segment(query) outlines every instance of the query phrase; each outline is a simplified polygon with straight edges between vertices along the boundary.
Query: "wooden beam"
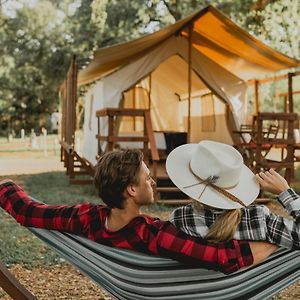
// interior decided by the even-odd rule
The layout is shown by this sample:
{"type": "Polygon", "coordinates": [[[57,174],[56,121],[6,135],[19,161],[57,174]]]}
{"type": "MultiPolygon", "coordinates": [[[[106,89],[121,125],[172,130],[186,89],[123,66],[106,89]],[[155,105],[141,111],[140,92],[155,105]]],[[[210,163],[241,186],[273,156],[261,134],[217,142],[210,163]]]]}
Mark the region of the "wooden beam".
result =
{"type": "MultiPolygon", "coordinates": [[[[284,92],[286,93],[281,93],[275,95],[279,97],[284,97],[288,96],[288,92],[284,92]]],[[[292,93],[293,95],[298,94],[300,94],[300,91],[298,90],[296,91],[292,91],[292,93]]]]}
{"type": "MultiPolygon", "coordinates": [[[[134,109],[138,108],[136,106],[136,86],[134,87],[132,93],[133,91],[133,107],[134,109]]],[[[136,129],[136,117],[134,116],[132,116],[133,124],[133,130],[135,133],[136,129]]]]}
{"type": "Polygon", "coordinates": [[[0,284],[3,289],[8,295],[12,297],[12,299],[23,300],[39,300],[29,292],[9,271],[1,261],[0,263],[0,284]]]}
{"type": "Polygon", "coordinates": [[[157,148],[153,130],[152,125],[150,114],[150,112],[148,111],[146,112],[145,113],[145,118],[146,128],[147,132],[146,133],[149,140],[152,160],[157,161],[159,161],[159,156],[157,148]]]}
{"type": "Polygon", "coordinates": [[[246,83],[249,85],[255,84],[255,81],[257,81],[260,83],[258,84],[263,84],[275,81],[277,81],[281,80],[286,79],[288,78],[288,74],[284,74],[284,75],[275,76],[267,78],[256,80],[257,79],[253,80],[250,80],[246,83]]]}
{"type": "Polygon", "coordinates": [[[105,141],[113,143],[116,142],[131,142],[129,141],[136,142],[148,142],[149,140],[147,136],[116,136],[110,135],[108,136],[96,135],[96,138],[101,141],[105,141]]]}
{"type": "Polygon", "coordinates": [[[259,112],[259,82],[260,81],[256,80],[254,82],[254,100],[255,114],[258,114],[259,112]]]}
{"type": "Polygon", "coordinates": [[[96,117],[115,116],[144,116],[145,111],[148,111],[148,109],[141,109],[123,108],[105,108],[96,111],[96,117]]]}
{"type": "Polygon", "coordinates": [[[175,200],[170,199],[166,199],[164,200],[159,200],[155,202],[158,204],[165,205],[178,206],[187,205],[192,203],[192,200],[190,199],[173,199],[175,200]]]}
{"type": "Polygon", "coordinates": [[[293,80],[294,73],[288,73],[288,102],[289,112],[292,113],[293,113],[293,83],[292,78],[293,80]]]}
{"type": "Polygon", "coordinates": [[[149,76],[149,91],[148,95],[149,97],[148,102],[149,100],[148,105],[148,109],[151,110],[151,106],[152,104],[151,100],[152,86],[152,73],[150,73],[149,76]]]}
{"type": "Polygon", "coordinates": [[[259,119],[262,120],[296,120],[297,116],[297,114],[293,113],[276,113],[268,112],[264,112],[259,114],[259,119]]]}

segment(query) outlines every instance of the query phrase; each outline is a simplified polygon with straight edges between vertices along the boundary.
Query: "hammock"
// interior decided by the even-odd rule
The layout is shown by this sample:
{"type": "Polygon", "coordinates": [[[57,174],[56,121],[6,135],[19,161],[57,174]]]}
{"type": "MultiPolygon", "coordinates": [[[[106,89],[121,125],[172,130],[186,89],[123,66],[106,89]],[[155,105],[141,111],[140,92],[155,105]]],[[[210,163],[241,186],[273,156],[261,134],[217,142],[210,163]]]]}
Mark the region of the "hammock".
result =
{"type": "MultiPolygon", "coordinates": [[[[259,265],[240,270],[230,275],[225,275],[219,272],[184,265],[171,259],[152,256],[130,250],[112,248],[72,234],[50,230],[33,228],[27,228],[53,248],[63,257],[110,294],[117,299],[126,300],[194,300],[252,299],[268,299],[300,278],[300,251],[280,249],[259,265]]],[[[0,283],[6,291],[16,299],[29,300],[35,299],[7,270],[4,265],[0,264],[0,283]]]]}
{"type": "Polygon", "coordinates": [[[203,299],[207,300],[240,299],[268,299],[300,278],[300,251],[281,249],[257,266],[248,268],[229,275],[225,275],[219,272],[197,268],[188,267],[174,260],[147,255],[129,250],[113,248],[99,244],[85,238],[61,232],[30,228],[32,232],[56,250],[59,254],[89,277],[96,283],[117,299],[125,299],[144,300],[148,299],[167,300],[182,300],[203,299]]]}

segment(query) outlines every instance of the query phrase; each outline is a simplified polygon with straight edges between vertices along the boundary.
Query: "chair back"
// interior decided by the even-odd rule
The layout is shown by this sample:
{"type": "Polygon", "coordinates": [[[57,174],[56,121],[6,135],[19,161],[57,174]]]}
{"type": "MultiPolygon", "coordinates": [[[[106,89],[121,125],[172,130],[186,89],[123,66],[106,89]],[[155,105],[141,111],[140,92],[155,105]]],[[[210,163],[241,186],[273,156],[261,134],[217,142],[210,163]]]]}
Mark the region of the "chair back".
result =
{"type": "Polygon", "coordinates": [[[275,139],[277,137],[279,130],[279,126],[274,124],[270,124],[272,125],[269,125],[268,131],[266,135],[266,138],[272,140],[270,139],[275,139]]]}
{"type": "Polygon", "coordinates": [[[241,124],[240,127],[240,131],[252,131],[253,129],[253,128],[252,124],[241,124]]]}

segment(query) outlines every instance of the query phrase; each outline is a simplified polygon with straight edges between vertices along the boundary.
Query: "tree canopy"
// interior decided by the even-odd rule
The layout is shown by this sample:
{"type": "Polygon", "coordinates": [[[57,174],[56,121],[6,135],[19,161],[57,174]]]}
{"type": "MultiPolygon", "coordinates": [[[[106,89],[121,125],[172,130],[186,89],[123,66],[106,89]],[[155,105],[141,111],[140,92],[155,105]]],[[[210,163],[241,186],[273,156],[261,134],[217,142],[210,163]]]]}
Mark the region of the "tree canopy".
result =
{"type": "Polygon", "coordinates": [[[80,66],[87,64],[89,59],[97,48],[127,41],[157,30],[174,22],[197,10],[201,9],[210,4],[218,8],[246,30],[276,49],[290,56],[300,58],[299,48],[300,42],[300,1],[277,0],[140,0],[38,0],[0,0],[0,39],[2,47],[0,49],[0,121],[2,134],[9,129],[32,128],[45,127],[50,114],[59,108],[58,90],[59,86],[65,77],[72,55],[76,54],[80,66]]]}

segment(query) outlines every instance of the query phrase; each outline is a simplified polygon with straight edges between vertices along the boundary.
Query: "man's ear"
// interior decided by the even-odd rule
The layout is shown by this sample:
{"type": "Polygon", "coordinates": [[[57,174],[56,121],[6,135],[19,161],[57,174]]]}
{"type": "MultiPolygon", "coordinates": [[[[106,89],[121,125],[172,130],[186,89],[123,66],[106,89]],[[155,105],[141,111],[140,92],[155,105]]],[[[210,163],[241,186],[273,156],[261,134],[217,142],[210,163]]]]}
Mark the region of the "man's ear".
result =
{"type": "Polygon", "coordinates": [[[127,192],[130,197],[134,197],[136,194],[136,189],[134,185],[133,184],[129,184],[126,189],[127,192]]]}

